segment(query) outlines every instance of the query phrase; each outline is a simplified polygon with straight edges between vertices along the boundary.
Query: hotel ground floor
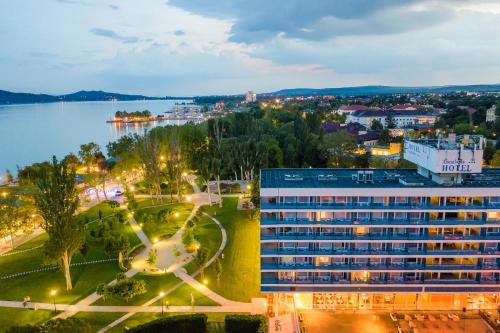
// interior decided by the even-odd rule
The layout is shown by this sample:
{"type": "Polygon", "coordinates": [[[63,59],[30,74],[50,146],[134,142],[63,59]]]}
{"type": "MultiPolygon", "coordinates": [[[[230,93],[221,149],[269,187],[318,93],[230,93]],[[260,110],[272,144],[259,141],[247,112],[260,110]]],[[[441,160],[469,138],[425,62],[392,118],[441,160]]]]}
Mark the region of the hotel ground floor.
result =
{"type": "Polygon", "coordinates": [[[496,310],[500,304],[500,298],[497,294],[491,293],[478,294],[456,293],[379,293],[311,292],[303,292],[299,293],[271,293],[267,294],[270,314],[276,315],[302,309],[335,310],[353,310],[412,311],[461,311],[465,308],[468,311],[487,310],[496,310]]]}

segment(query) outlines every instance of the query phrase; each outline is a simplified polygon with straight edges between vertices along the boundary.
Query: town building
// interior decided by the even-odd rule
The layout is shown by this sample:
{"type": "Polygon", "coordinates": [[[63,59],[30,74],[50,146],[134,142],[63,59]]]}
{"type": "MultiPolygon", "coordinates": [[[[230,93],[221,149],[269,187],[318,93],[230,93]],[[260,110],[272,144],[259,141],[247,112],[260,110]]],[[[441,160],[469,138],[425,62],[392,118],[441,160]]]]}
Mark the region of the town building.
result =
{"type": "Polygon", "coordinates": [[[260,176],[260,205],[261,291],[267,295],[272,303],[314,309],[366,309],[451,310],[497,308],[497,294],[499,290],[500,232],[499,225],[500,203],[500,169],[482,169],[482,159],[486,140],[480,136],[450,136],[445,139],[405,141],[404,146],[404,158],[416,164],[418,169],[262,169],[260,176]]]}
{"type": "Polygon", "coordinates": [[[389,160],[396,160],[400,158],[401,144],[399,143],[389,143],[389,146],[382,146],[376,145],[370,148],[370,152],[371,156],[376,157],[380,157],[389,160]]]}
{"type": "Polygon", "coordinates": [[[496,107],[494,104],[493,106],[487,109],[486,112],[486,122],[495,122],[496,120],[496,107]]]}
{"type": "Polygon", "coordinates": [[[366,127],[370,128],[375,120],[379,121],[385,128],[388,124],[388,117],[392,117],[393,124],[397,128],[410,128],[416,126],[424,126],[433,125],[437,119],[436,115],[425,110],[400,110],[383,109],[379,110],[367,110],[355,111],[347,116],[347,122],[356,122],[366,127]]]}
{"type": "Polygon", "coordinates": [[[359,111],[368,109],[368,107],[364,105],[359,105],[355,104],[357,105],[343,105],[338,108],[338,109],[333,111],[333,113],[339,114],[342,115],[348,115],[356,111],[359,111]]]}
{"type": "Polygon", "coordinates": [[[257,95],[256,93],[252,91],[248,91],[245,96],[245,102],[249,103],[253,103],[257,101],[257,95]]]}

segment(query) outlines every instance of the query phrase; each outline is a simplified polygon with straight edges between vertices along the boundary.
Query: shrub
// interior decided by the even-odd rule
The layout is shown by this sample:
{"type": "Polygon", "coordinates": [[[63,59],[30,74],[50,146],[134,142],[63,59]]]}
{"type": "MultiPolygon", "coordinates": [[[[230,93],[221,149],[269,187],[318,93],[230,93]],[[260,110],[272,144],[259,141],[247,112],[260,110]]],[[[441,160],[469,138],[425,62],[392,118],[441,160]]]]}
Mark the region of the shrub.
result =
{"type": "Polygon", "coordinates": [[[69,332],[76,333],[91,333],[91,327],[89,323],[80,319],[76,318],[68,318],[66,319],[58,319],[50,320],[42,324],[34,326],[34,325],[13,326],[6,331],[6,333],[65,333],[69,332]]]}
{"type": "Polygon", "coordinates": [[[187,333],[205,333],[207,328],[207,318],[206,314],[186,314],[184,315],[171,316],[162,318],[131,328],[128,332],[133,333],[151,333],[164,332],[187,333]]]}
{"type": "Polygon", "coordinates": [[[267,320],[265,316],[259,315],[227,315],[225,318],[225,329],[227,333],[267,333],[268,331],[267,320]]]}

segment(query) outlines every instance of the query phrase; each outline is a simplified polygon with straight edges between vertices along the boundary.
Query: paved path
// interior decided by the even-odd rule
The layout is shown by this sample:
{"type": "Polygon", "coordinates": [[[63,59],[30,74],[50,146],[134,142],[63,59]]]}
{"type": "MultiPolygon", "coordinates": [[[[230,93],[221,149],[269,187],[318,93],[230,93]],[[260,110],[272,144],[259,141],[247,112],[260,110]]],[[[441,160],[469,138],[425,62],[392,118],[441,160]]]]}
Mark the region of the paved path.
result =
{"type": "MultiPolygon", "coordinates": [[[[56,307],[57,311],[79,312],[129,312],[133,313],[142,312],[161,312],[161,305],[155,306],[145,306],[141,305],[133,306],[107,306],[58,304],[56,302],[56,307]]],[[[212,306],[169,306],[168,309],[164,307],[165,312],[251,312],[251,303],[243,303],[242,305],[212,306]]],[[[35,307],[40,310],[54,310],[54,303],[30,303],[27,307],[31,309],[35,307]]],[[[0,307],[17,308],[24,308],[22,301],[0,301],[0,307]]],[[[156,298],[152,303],[156,302],[160,298],[156,298]]]]}

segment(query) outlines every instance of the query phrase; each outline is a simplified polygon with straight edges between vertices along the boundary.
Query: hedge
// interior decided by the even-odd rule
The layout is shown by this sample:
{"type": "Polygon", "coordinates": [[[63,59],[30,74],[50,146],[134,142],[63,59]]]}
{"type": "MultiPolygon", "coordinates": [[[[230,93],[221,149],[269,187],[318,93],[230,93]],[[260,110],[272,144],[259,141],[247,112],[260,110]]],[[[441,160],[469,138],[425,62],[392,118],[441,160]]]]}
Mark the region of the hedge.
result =
{"type": "Polygon", "coordinates": [[[225,329],[227,333],[268,333],[268,325],[266,317],[261,315],[227,315],[225,318],[225,329]]]}
{"type": "Polygon", "coordinates": [[[162,318],[131,328],[128,332],[135,333],[159,333],[163,332],[168,333],[172,332],[179,333],[205,333],[207,329],[207,314],[187,314],[183,315],[169,316],[162,318]]]}

